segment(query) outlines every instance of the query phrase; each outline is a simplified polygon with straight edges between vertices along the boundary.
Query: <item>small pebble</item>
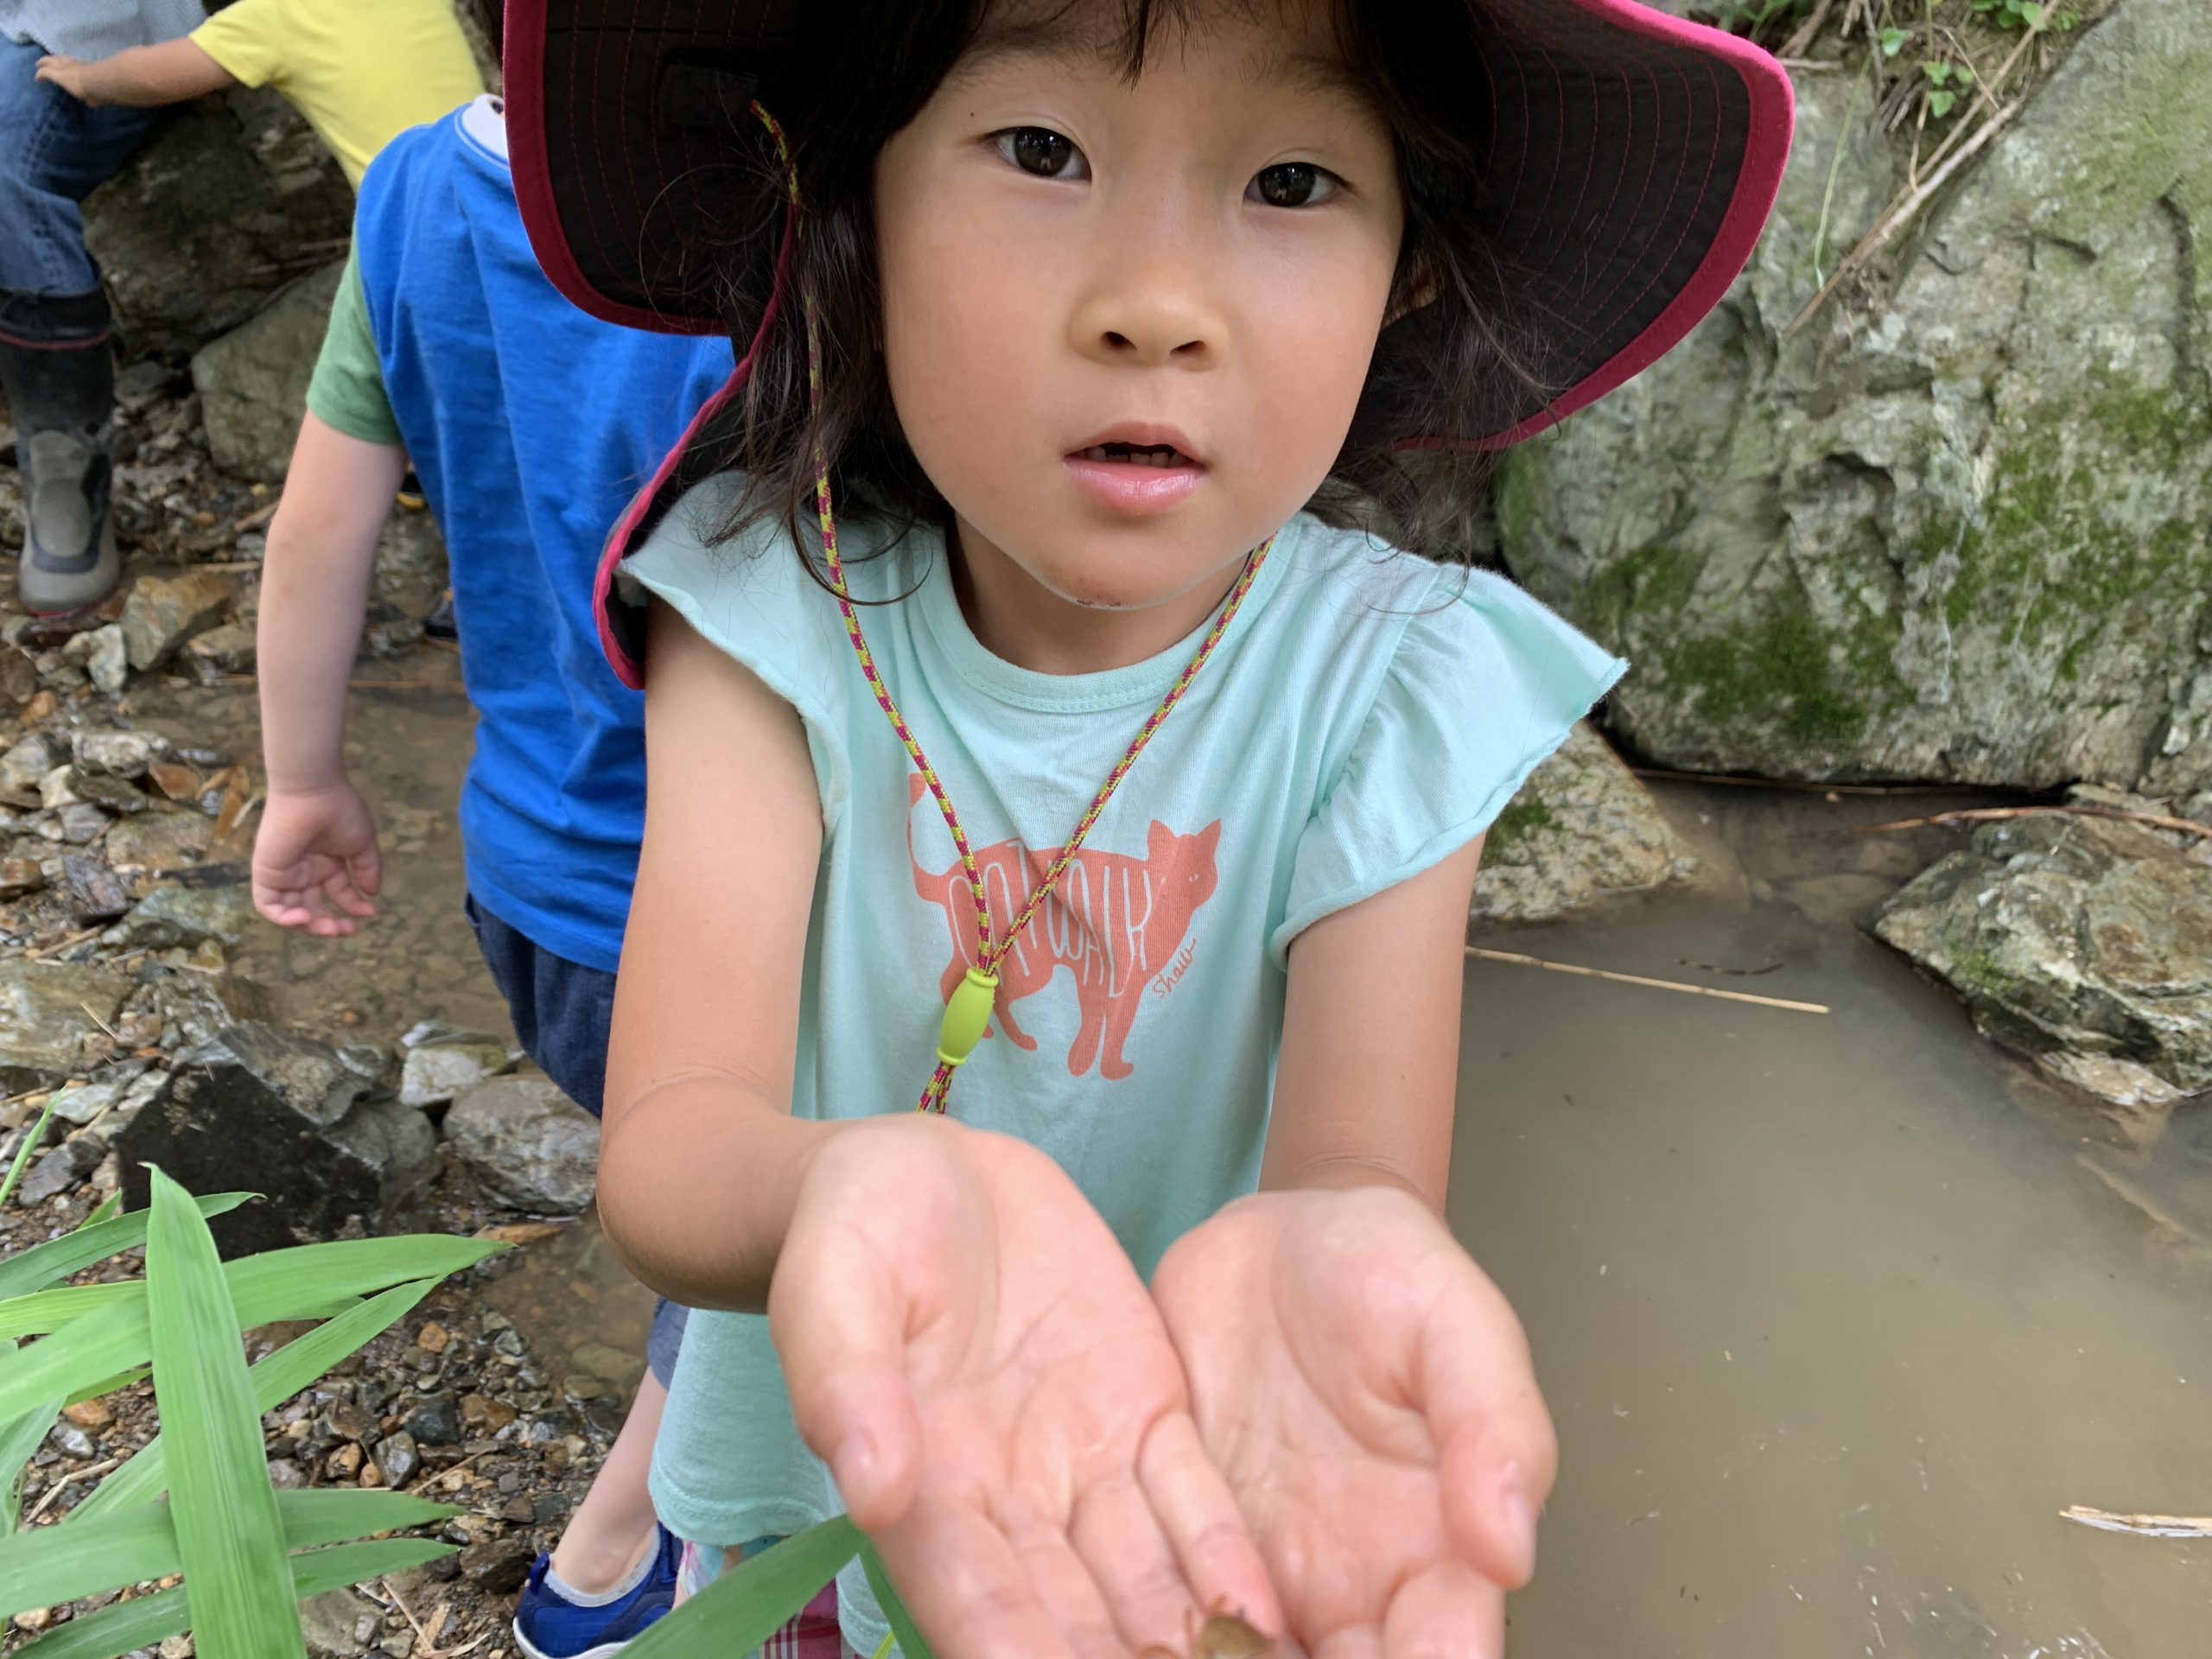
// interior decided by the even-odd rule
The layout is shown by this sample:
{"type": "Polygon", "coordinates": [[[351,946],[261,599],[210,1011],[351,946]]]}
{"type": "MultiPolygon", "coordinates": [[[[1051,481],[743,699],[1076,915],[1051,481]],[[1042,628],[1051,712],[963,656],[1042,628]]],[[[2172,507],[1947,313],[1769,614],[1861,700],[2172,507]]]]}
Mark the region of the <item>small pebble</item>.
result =
{"type": "Polygon", "coordinates": [[[73,1421],[54,1426],[48,1437],[52,1444],[65,1455],[73,1459],[89,1459],[96,1456],[96,1446],[90,1435],[73,1421]]]}
{"type": "Polygon", "coordinates": [[[95,1398],[79,1402],[66,1408],[63,1415],[72,1423],[85,1428],[95,1428],[107,1426],[113,1421],[113,1411],[104,1399],[95,1398]]]}
{"type": "Polygon", "coordinates": [[[450,1343],[451,1336],[445,1327],[434,1322],[425,1324],[417,1335],[416,1345],[428,1354],[442,1354],[450,1343]]]}

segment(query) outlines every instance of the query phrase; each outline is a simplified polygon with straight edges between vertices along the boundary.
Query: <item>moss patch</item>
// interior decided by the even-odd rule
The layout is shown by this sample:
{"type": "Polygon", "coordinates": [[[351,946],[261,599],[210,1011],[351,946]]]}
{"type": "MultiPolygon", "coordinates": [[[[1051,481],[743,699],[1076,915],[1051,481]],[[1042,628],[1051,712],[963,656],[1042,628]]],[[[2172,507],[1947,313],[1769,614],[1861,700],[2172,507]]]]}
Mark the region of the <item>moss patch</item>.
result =
{"type": "Polygon", "coordinates": [[[1557,817],[1543,801],[1523,795],[1510,802],[1493,822],[1487,834],[1484,848],[1485,859],[1504,857],[1525,850],[1530,837],[1557,826],[1557,817]]]}

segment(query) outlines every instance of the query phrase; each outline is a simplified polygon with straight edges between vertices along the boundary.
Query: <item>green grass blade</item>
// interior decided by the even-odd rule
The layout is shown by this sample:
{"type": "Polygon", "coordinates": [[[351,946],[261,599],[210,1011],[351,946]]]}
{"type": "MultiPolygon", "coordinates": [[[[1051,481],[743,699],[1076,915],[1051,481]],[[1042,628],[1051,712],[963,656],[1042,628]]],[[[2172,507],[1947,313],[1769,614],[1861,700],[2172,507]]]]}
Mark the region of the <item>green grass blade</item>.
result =
{"type": "Polygon", "coordinates": [[[54,1112],[54,1096],[51,1093],[35,1125],[19,1143],[3,1179],[0,1179],[0,1209],[4,1209],[33,1154],[41,1144],[54,1112]]]}
{"type": "Polygon", "coordinates": [[[107,1378],[73,1393],[65,1403],[72,1405],[113,1393],[144,1380],[150,1376],[150,1366],[136,1368],[107,1378]]]}
{"type": "MultiPolygon", "coordinates": [[[[257,1409],[266,1413],[308,1386],[332,1367],[411,1311],[441,1281],[429,1278],[397,1287],[353,1307],[262,1359],[250,1370],[257,1409]]],[[[88,1517],[156,1498],[167,1488],[166,1454],[162,1436],[158,1434],[77,1507],[76,1516],[88,1517]]]]}
{"type": "MultiPolygon", "coordinates": [[[[118,1603],[59,1627],[17,1650],[17,1659],[110,1659],[153,1645],[190,1627],[194,1617],[188,1601],[188,1586],[181,1586],[145,1597],[118,1603]]],[[[302,1599],[423,1564],[455,1552],[454,1546],[425,1540],[406,1539],[349,1544],[311,1552],[292,1559],[292,1580],[296,1595],[302,1599]]]]}
{"type": "MultiPolygon", "coordinates": [[[[68,1234],[17,1254],[0,1263],[0,1300],[8,1300],[44,1290],[87,1267],[143,1243],[148,1218],[144,1214],[100,1218],[95,1211],[94,1217],[68,1234]]],[[[202,1217],[212,1217],[232,1211],[255,1195],[243,1192],[219,1194],[195,1200],[202,1217]]]]}
{"type": "Polygon", "coordinates": [[[276,1659],[304,1652],[276,1493],[272,1489],[232,1296],[208,1227],[181,1186],[158,1169],[151,1169],[150,1224],[147,1245],[147,1302],[156,1400],[172,1447],[168,1470],[178,1548],[192,1592],[196,1643],[216,1659],[276,1659]]]}
{"type": "MultiPolygon", "coordinates": [[[[184,1570],[170,1504],[156,1501],[88,1522],[77,1513],[59,1523],[32,1528],[0,1544],[0,1609],[50,1605],[177,1573],[184,1570]]],[[[300,1491],[276,1494],[286,1547],[297,1551],[423,1525],[461,1512],[455,1508],[391,1492],[357,1490],[300,1491]]]]}
{"type": "Polygon", "coordinates": [[[885,1614],[902,1659],[933,1659],[933,1654],[892,1581],[872,1543],[863,1541],[860,1553],[863,1568],[873,1593],[885,1614]]]}
{"type": "MultiPolygon", "coordinates": [[[[22,1476],[29,1461],[52,1427],[60,1407],[59,1402],[36,1408],[0,1426],[0,1541],[12,1535],[19,1524],[19,1493],[22,1476]]],[[[0,1608],[7,1605],[5,1596],[0,1596],[0,1608]]]]}
{"type": "MultiPolygon", "coordinates": [[[[282,1319],[328,1315],[340,1300],[423,1278],[441,1278],[508,1247],[494,1241],[419,1235],[302,1246],[241,1259],[224,1266],[239,1330],[282,1319]]],[[[0,1361],[0,1421],[29,1411],[44,1399],[69,1395],[146,1361],[150,1350],[143,1284],[90,1287],[126,1294],[59,1328],[33,1318],[27,1329],[58,1332],[29,1349],[0,1361]]],[[[0,1338],[25,1333],[26,1325],[8,1321],[9,1310],[79,1293],[69,1287],[0,1303],[0,1338]]]]}
{"type": "Polygon", "coordinates": [[[844,1516],[837,1516],[796,1535],[727,1573],[695,1598],[671,1611],[626,1647],[622,1659],[685,1659],[699,1654],[749,1655],[804,1607],[860,1550],[863,1536],[844,1516]]]}
{"type": "Polygon", "coordinates": [[[89,1213],[79,1230],[104,1222],[120,1213],[123,1207],[123,1197],[120,1188],[114,1191],[89,1213]]]}

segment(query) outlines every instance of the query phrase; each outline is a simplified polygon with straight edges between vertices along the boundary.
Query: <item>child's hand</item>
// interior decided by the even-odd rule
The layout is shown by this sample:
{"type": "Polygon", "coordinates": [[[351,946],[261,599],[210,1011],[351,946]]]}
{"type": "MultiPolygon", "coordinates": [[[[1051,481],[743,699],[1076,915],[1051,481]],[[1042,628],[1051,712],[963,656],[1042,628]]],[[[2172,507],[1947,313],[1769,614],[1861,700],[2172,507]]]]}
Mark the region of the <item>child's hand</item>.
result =
{"type": "Polygon", "coordinates": [[[1500,1294],[1427,1208],[1393,1190],[1265,1193],[1232,1205],[1176,1243],[1155,1274],[1154,1293],[1183,1361],[1205,1448],[1235,1491],[1281,1599],[1291,1638],[1315,1656],[1497,1656],[1503,1650],[1503,1591],[1524,1584],[1534,1568],[1536,1516],[1554,1478],[1555,1446],[1517,1320],[1500,1294]]]}
{"type": "Polygon", "coordinates": [[[1272,1623],[1275,1610],[1263,1568],[1230,1491],[1200,1446],[1180,1368],[1155,1307],[1113,1234],[1052,1160],[1016,1140],[910,1115],[847,1128],[817,1153],[802,1186],[773,1277],[768,1312],[801,1433],[831,1466],[854,1521],[870,1533],[937,1650],[972,1659],[1108,1659],[1157,1641],[1181,1649],[1189,1610],[1227,1601],[1272,1623]]]}
{"type": "Polygon", "coordinates": [[[48,54],[41,57],[35,67],[35,79],[51,84],[93,107],[99,107],[100,101],[86,92],[86,72],[89,67],[85,61],[63,54],[48,54]]]}
{"type": "Polygon", "coordinates": [[[376,914],[373,900],[380,887],[380,862],[376,827],[369,809],[350,785],[342,783],[312,791],[271,791],[264,810],[252,856],[251,890],[256,910],[279,925],[299,927],[317,937],[351,936],[358,931],[358,919],[376,914]]]}

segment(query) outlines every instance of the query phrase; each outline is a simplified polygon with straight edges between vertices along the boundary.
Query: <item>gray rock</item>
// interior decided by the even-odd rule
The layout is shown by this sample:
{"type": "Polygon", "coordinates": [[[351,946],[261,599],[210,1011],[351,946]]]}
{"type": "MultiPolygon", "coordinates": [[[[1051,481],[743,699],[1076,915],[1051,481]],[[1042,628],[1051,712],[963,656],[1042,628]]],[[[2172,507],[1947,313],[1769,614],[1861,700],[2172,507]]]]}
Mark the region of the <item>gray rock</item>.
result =
{"type": "Polygon", "coordinates": [[[374,1446],[372,1456],[387,1487],[395,1489],[404,1486],[421,1467],[421,1456],[414,1437],[404,1430],[385,1438],[374,1446]]]}
{"type": "Polygon", "coordinates": [[[73,790],[73,767],[65,765],[54,768],[40,781],[40,805],[46,810],[54,811],[78,803],[82,799],[73,790]]]}
{"type": "Polygon", "coordinates": [[[235,581],[226,573],[195,568],[172,577],[143,577],[137,582],[125,602],[120,623],[130,668],[140,672],[161,665],[185,640],[218,623],[227,613],[238,593],[235,581]]]}
{"type": "Polygon", "coordinates": [[[256,918],[249,887],[240,885],[194,888],[168,886],[156,887],[129,913],[124,923],[124,942],[130,946],[154,949],[194,946],[210,938],[227,947],[241,943],[256,918]]]}
{"type": "Polygon", "coordinates": [[[2128,0],[2088,28],[2013,124],[1961,175],[1929,220],[1897,245],[1897,272],[1875,303],[1843,296],[1790,340],[1780,334],[1902,184],[1908,143],[1872,131],[1864,96],[1846,130],[1856,72],[1801,79],[1798,140],[1773,223],[1729,297],[1680,350],[1545,441],[1514,450],[1499,500],[1502,546],[1516,575],[1637,665],[1610,705],[1612,725],[1661,764],[1797,778],[1914,777],[2043,786],[2087,777],[2174,795],[2212,786],[2212,397],[2202,353],[2212,274],[2212,35],[2204,0],[2128,0]]]}
{"type": "Polygon", "coordinates": [[[487,1079],[512,1070],[514,1061],[505,1044],[499,1039],[482,1033],[454,1032],[410,1047],[404,1063],[399,1096],[403,1103],[421,1108],[445,1103],[487,1079]]]}
{"type": "Polygon", "coordinates": [[[1541,765],[1489,830],[1471,912],[1484,920],[1530,921],[1554,918],[1615,895],[1648,890],[1690,874],[1695,864],[1634,774],[1587,724],[1578,724],[1558,752],[1541,765]]]}
{"type": "Polygon", "coordinates": [[[531,1213],[565,1215],[579,1214],[588,1204],[594,1192],[600,1124],[544,1077],[526,1076],[502,1078],[480,1085],[457,1098],[445,1118],[443,1131],[485,1190],[500,1201],[531,1213]]]}
{"type": "Polygon", "coordinates": [[[2189,860],[2164,839],[2124,823],[2053,814],[1986,824],[1966,849],[1945,856],[1903,889],[1877,914],[1874,933],[1953,986],[1989,1035],[2049,1063],[2046,1069],[2123,1107],[2162,1109],[2180,1096],[2212,1089],[2212,868],[2189,860]]]}
{"type": "Polygon", "coordinates": [[[91,965],[20,960],[0,962],[0,1083],[13,1090],[57,1083],[72,1075],[83,1075],[86,1038],[99,1036],[101,1021],[111,1023],[133,986],[129,976],[91,965]]]}
{"type": "Polygon", "coordinates": [[[35,732],[26,735],[0,756],[0,801],[10,805],[29,808],[41,805],[41,788],[43,781],[60,762],[61,757],[45,734],[35,732]]]}
{"type": "Polygon", "coordinates": [[[168,389],[171,377],[167,366],[156,359],[140,359],[118,370],[114,378],[115,400],[118,407],[129,414],[137,414],[160,399],[168,389]]]}
{"type": "Polygon", "coordinates": [[[505,1596],[518,1589],[534,1556],[527,1535],[513,1534],[505,1537],[468,1546],[460,1552],[461,1580],[489,1596],[505,1596]]]}
{"type": "Polygon", "coordinates": [[[42,1204],[77,1185],[98,1166],[105,1152],[102,1143],[92,1138],[72,1138],[40,1157],[29,1168],[16,1189],[16,1201],[29,1208],[42,1204]]]}
{"type": "Polygon", "coordinates": [[[351,1659],[366,1650],[366,1642],[355,1637],[355,1630],[365,1617],[371,1621],[372,1630],[380,1623],[379,1610],[353,1589],[340,1589],[302,1600],[299,1605],[302,1631],[308,1654],[315,1659],[351,1659]]]}
{"type": "Polygon", "coordinates": [[[454,1395],[442,1392],[424,1395],[405,1415],[402,1427],[415,1440],[424,1445],[444,1446],[458,1444],[462,1438],[462,1426],[454,1395]]]}
{"type": "Polygon", "coordinates": [[[194,385],[201,398],[210,454],[218,466],[237,476],[276,483],[284,477],[304,408],[306,390],[326,331],[343,263],[342,258],[285,288],[253,319],[198,352],[191,362],[194,385]]]}
{"type": "Polygon", "coordinates": [[[73,1423],[64,1421],[55,1425],[48,1436],[49,1443],[66,1456],[81,1459],[90,1459],[96,1455],[96,1445],[85,1429],[73,1423]]]}
{"type": "Polygon", "coordinates": [[[123,630],[118,624],[110,624],[92,632],[86,668],[95,688],[110,696],[120,695],[128,679],[128,649],[123,630]]]}
{"type": "Polygon", "coordinates": [[[62,861],[73,911],[80,922],[106,921],[120,916],[130,908],[130,899],[116,874],[99,860],[77,855],[65,855],[62,861]]]}
{"type": "Polygon", "coordinates": [[[67,789],[76,800],[87,801],[117,815],[130,815],[143,810],[149,804],[149,798],[137,785],[124,779],[88,772],[81,764],[68,768],[67,789]]]}
{"type": "Polygon", "coordinates": [[[239,1024],[186,1058],[163,1096],[143,1110],[115,1141],[126,1203],[135,1209],[147,1201],[149,1164],[157,1165],[191,1190],[213,1192],[248,1181],[268,1202],[243,1208],[210,1223],[227,1254],[263,1249],[334,1235],[358,1224],[376,1230],[390,1228],[400,1209],[426,1188],[436,1168],[435,1139],[422,1115],[388,1099],[364,1099],[370,1084],[325,1046],[261,1024],[239,1024]]]}
{"type": "Polygon", "coordinates": [[[117,822],[108,834],[105,849],[110,863],[117,869],[134,873],[170,873],[198,864],[213,843],[213,821],[197,811],[156,809],[117,822]]]}
{"type": "Polygon", "coordinates": [[[130,1071],[112,1067],[96,1080],[64,1088],[54,1094],[51,1102],[57,1118],[79,1128],[92,1122],[116,1106],[143,1066],[130,1071]]]}
{"type": "Polygon", "coordinates": [[[99,261],[123,332],[137,352],[190,351],[246,320],[285,278],[326,259],[350,231],[354,200],[340,170],[281,96],[268,89],[200,100],[170,113],[159,132],[117,176],[92,194],[83,207],[87,244],[99,261]]]}
{"type": "Polygon", "coordinates": [[[191,670],[204,682],[212,683],[226,675],[252,673],[257,660],[257,631],[253,624],[241,621],[223,624],[190,640],[183,652],[191,670]]]}
{"type": "Polygon", "coordinates": [[[79,772],[130,780],[143,777],[151,763],[164,757],[171,747],[167,740],[153,733],[111,729],[89,729],[77,732],[73,743],[73,755],[79,772]]]}
{"type": "Polygon", "coordinates": [[[85,845],[104,835],[111,821],[105,810],[90,802],[79,801],[62,807],[56,817],[60,840],[73,845],[85,845]]]}

